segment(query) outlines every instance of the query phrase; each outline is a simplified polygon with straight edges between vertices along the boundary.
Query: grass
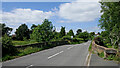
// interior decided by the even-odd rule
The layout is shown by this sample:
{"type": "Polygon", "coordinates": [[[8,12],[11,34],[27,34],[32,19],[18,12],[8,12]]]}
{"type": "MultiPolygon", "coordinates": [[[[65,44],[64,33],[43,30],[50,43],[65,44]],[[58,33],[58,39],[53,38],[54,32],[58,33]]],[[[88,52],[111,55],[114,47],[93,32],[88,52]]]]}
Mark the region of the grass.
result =
{"type": "Polygon", "coordinates": [[[7,55],[3,57],[2,56],[2,61],[10,60],[13,59],[23,56],[33,53],[43,50],[42,48],[32,47],[28,47],[26,48],[22,50],[23,49],[19,50],[18,54],[14,55],[15,56],[7,55]]]}
{"type": "Polygon", "coordinates": [[[88,50],[91,51],[92,49],[92,41],[91,43],[88,50]]]}
{"type": "Polygon", "coordinates": [[[104,59],[111,60],[112,60],[120,62],[120,57],[116,55],[110,55],[104,59]]]}
{"type": "Polygon", "coordinates": [[[12,42],[14,46],[23,45],[29,44],[38,43],[36,41],[32,40],[28,41],[12,41],[12,42]]]}
{"type": "Polygon", "coordinates": [[[20,53],[19,52],[18,56],[22,56],[33,53],[37,52],[42,50],[42,48],[32,47],[28,47],[24,49],[19,51],[20,53]]]}
{"type": "Polygon", "coordinates": [[[98,53],[98,57],[99,55],[102,59],[104,56],[104,52],[100,52],[102,53],[98,53]]]}

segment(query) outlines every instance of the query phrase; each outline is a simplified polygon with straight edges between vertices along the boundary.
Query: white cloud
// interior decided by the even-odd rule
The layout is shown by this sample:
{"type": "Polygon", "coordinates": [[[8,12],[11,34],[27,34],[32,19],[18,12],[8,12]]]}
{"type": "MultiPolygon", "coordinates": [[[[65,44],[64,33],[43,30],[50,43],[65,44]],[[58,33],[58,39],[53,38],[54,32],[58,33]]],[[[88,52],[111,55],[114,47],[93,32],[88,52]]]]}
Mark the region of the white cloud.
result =
{"type": "Polygon", "coordinates": [[[63,4],[59,6],[61,7],[59,7],[60,9],[58,12],[60,17],[62,17],[62,18],[70,20],[74,22],[85,22],[92,21],[99,17],[100,15],[100,4],[97,2],[78,2],[80,0],[75,1],[77,2],[66,3],[63,4]]]}
{"type": "Polygon", "coordinates": [[[10,12],[3,12],[2,15],[3,13],[2,20],[4,22],[9,26],[13,28],[14,28],[14,32],[15,31],[15,27],[17,27],[21,24],[23,23],[30,24],[34,24],[32,23],[37,24],[41,24],[44,19],[49,19],[52,15],[53,17],[54,13],[50,11],[49,12],[45,12],[38,10],[25,9],[19,8],[20,9],[15,9],[10,12]]]}

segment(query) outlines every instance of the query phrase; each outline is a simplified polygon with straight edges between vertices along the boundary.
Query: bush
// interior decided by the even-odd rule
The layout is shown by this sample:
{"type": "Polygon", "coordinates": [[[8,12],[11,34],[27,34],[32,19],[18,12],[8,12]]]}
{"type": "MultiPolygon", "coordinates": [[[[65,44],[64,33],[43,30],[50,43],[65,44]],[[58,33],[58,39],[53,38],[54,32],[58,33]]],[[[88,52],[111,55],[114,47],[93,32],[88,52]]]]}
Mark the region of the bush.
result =
{"type": "Polygon", "coordinates": [[[91,51],[92,49],[92,41],[91,43],[88,50],[91,51]]]}
{"type": "Polygon", "coordinates": [[[11,55],[15,55],[17,51],[17,49],[13,46],[12,39],[8,36],[5,34],[3,38],[2,36],[2,53],[3,51],[2,56],[9,55],[7,54],[11,55]]]}
{"type": "Polygon", "coordinates": [[[71,37],[72,36],[64,36],[63,35],[62,40],[72,40],[71,37]]]}
{"type": "Polygon", "coordinates": [[[19,52],[18,56],[22,56],[33,53],[37,52],[41,50],[42,50],[42,48],[32,47],[28,47],[23,50],[20,50],[20,54],[19,52]]]}
{"type": "Polygon", "coordinates": [[[99,55],[102,59],[104,56],[104,52],[100,52],[102,53],[98,53],[98,57],[99,55]]]}
{"type": "Polygon", "coordinates": [[[9,55],[5,55],[2,59],[2,61],[4,61],[14,59],[14,57],[9,55]]]}
{"type": "Polygon", "coordinates": [[[95,43],[102,46],[105,46],[103,42],[103,38],[100,36],[98,36],[94,38],[95,43]]]}

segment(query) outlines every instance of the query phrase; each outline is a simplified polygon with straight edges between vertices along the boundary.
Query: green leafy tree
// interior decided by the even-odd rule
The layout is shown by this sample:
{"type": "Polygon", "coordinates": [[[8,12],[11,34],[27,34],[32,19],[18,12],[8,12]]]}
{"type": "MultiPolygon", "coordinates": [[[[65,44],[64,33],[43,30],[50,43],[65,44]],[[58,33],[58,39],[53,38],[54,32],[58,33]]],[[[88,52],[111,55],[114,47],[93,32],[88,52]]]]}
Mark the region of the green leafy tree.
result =
{"type": "Polygon", "coordinates": [[[19,40],[24,40],[25,38],[28,39],[30,38],[30,33],[28,28],[26,24],[23,24],[19,26],[18,29],[16,29],[15,35],[16,33],[16,38],[19,40]]]}
{"type": "Polygon", "coordinates": [[[31,30],[32,30],[38,26],[34,24],[33,25],[32,23],[31,30]]]}
{"type": "Polygon", "coordinates": [[[91,40],[94,38],[95,32],[90,32],[89,35],[91,40]]]}
{"type": "Polygon", "coordinates": [[[76,35],[78,35],[83,31],[81,29],[78,29],[76,35]]]}
{"type": "Polygon", "coordinates": [[[31,35],[31,38],[36,40],[38,42],[45,42],[50,41],[53,37],[53,27],[52,22],[51,22],[46,19],[45,19],[43,23],[42,24],[37,26],[37,27],[33,29],[33,31],[31,35]]]}
{"type": "Polygon", "coordinates": [[[79,38],[83,38],[85,40],[83,41],[88,41],[89,39],[89,34],[87,31],[83,32],[76,36],[79,38]]]}
{"type": "Polygon", "coordinates": [[[66,34],[70,36],[74,36],[73,30],[71,29],[72,30],[68,30],[70,31],[66,34]]]}
{"type": "Polygon", "coordinates": [[[109,32],[107,31],[103,31],[102,30],[101,35],[103,38],[107,38],[109,36],[109,32]]]}
{"type": "Polygon", "coordinates": [[[118,42],[119,44],[120,36],[120,10],[119,12],[120,8],[120,2],[101,2],[101,10],[102,8],[101,12],[102,14],[100,20],[99,19],[100,23],[99,26],[103,29],[104,29],[109,32],[109,37],[108,35],[109,39],[110,37],[111,43],[114,49],[115,44],[116,46],[118,42]]]}
{"type": "Polygon", "coordinates": [[[9,35],[11,33],[12,29],[13,28],[8,27],[7,28],[5,24],[1,24],[0,22],[0,32],[2,29],[2,33],[3,37],[5,34],[9,35]]]}
{"type": "Polygon", "coordinates": [[[90,32],[90,35],[93,36],[95,35],[95,32],[90,32]]]}
{"type": "Polygon", "coordinates": [[[61,29],[59,37],[61,38],[66,35],[65,28],[66,27],[61,27],[61,29]]]}

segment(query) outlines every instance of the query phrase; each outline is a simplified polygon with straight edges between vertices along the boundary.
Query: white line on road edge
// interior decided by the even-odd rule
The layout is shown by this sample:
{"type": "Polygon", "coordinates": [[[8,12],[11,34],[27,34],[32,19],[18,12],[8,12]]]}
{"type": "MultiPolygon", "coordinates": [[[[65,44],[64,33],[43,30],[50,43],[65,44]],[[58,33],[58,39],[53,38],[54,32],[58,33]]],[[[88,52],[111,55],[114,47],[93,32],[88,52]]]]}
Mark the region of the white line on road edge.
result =
{"type": "Polygon", "coordinates": [[[93,54],[89,53],[87,56],[86,61],[86,65],[89,66],[90,66],[90,62],[91,56],[93,54]]]}
{"type": "Polygon", "coordinates": [[[91,55],[92,55],[91,53],[88,61],[88,66],[90,66],[91,55]]]}
{"type": "Polygon", "coordinates": [[[60,52],[53,55],[47,58],[49,59],[56,56],[61,53],[65,51],[60,51],[60,52]]]}
{"type": "Polygon", "coordinates": [[[84,64],[86,65],[88,60],[89,52],[87,56],[84,64]]]}

